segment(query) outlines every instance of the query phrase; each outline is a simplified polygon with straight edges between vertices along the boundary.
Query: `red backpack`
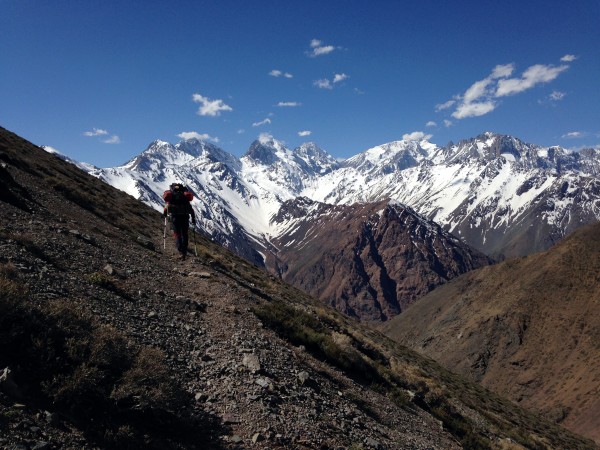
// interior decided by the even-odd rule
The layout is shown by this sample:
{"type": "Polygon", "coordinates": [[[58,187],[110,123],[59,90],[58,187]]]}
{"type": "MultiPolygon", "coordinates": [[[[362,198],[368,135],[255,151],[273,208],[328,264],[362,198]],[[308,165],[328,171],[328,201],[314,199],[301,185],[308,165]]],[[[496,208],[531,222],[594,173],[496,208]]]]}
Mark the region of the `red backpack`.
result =
{"type": "Polygon", "coordinates": [[[175,183],[169,187],[171,188],[163,193],[163,199],[166,201],[165,212],[172,215],[183,214],[188,214],[190,211],[190,203],[193,199],[193,195],[183,184],[175,183]]]}

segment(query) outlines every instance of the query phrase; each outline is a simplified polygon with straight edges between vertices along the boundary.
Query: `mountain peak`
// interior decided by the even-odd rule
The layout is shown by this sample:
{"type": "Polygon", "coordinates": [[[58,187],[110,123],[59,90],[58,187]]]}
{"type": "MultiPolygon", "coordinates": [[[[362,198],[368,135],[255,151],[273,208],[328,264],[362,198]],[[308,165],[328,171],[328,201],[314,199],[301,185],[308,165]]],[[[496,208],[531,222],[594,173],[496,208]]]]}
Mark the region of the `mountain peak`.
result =
{"type": "Polygon", "coordinates": [[[195,158],[201,155],[206,147],[213,145],[206,142],[207,141],[200,140],[196,138],[191,138],[182,140],[174,146],[176,149],[194,157],[195,158]]]}
{"type": "Polygon", "coordinates": [[[345,161],[343,166],[353,167],[359,170],[366,171],[376,170],[376,172],[387,173],[401,170],[418,165],[420,161],[432,155],[429,155],[438,147],[425,141],[402,140],[391,142],[374,147],[345,161]]]}
{"type": "Polygon", "coordinates": [[[332,171],[339,167],[339,164],[334,157],[321,148],[314,142],[308,142],[302,144],[293,151],[296,162],[308,173],[312,175],[317,174],[323,175],[332,171]]]}
{"type": "Polygon", "coordinates": [[[277,140],[272,136],[266,133],[260,135],[251,145],[245,156],[255,161],[266,165],[270,165],[283,158],[286,153],[289,153],[289,151],[282,142],[277,140]]]}
{"type": "Polygon", "coordinates": [[[140,154],[133,158],[123,166],[126,169],[141,171],[151,171],[156,172],[162,170],[168,166],[183,166],[189,164],[193,161],[200,158],[212,163],[217,162],[222,162],[233,167],[237,167],[238,163],[237,159],[232,155],[226,152],[216,145],[197,138],[184,139],[174,145],[168,142],[160,140],[155,140],[140,154]]]}

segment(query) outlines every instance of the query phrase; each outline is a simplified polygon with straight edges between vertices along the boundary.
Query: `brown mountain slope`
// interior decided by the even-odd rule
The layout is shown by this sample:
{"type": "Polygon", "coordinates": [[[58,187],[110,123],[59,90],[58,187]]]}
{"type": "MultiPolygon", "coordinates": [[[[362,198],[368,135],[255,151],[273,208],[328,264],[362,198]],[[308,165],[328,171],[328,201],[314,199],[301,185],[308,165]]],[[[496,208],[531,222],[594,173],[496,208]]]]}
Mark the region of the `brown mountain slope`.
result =
{"type": "Polygon", "coordinates": [[[0,131],[0,388],[0,448],[76,448],[327,449],[331,448],[444,449],[597,448],[593,443],[544,420],[469,382],[326,306],[198,236],[198,255],[184,262],[174,261],[171,241],[162,250],[162,220],[157,212],[1,128],[0,131]]]}
{"type": "Polygon", "coordinates": [[[436,287],[463,273],[491,263],[487,257],[405,206],[384,201],[373,203],[334,206],[301,198],[285,203],[273,221],[289,224],[290,231],[272,241],[278,249],[267,260],[267,267],[276,267],[283,280],[307,292],[348,315],[367,321],[384,321],[398,314],[415,301],[436,287]]]}
{"type": "Polygon", "coordinates": [[[573,430],[600,441],[600,223],[579,230],[546,252],[488,267],[469,273],[434,291],[400,316],[384,326],[384,331],[399,342],[437,360],[452,370],[467,376],[485,386],[530,408],[536,409],[573,430]]]}

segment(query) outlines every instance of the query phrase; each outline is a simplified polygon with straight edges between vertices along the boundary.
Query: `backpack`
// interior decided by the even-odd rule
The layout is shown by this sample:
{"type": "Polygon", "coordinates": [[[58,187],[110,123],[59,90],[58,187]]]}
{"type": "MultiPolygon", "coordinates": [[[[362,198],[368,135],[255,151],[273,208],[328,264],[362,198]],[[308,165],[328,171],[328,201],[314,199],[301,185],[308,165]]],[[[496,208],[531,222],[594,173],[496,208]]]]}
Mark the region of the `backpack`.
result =
{"type": "Polygon", "coordinates": [[[166,202],[165,211],[168,214],[173,215],[188,214],[191,208],[190,203],[193,199],[193,195],[183,184],[175,183],[170,186],[170,189],[163,193],[163,198],[166,202]]]}

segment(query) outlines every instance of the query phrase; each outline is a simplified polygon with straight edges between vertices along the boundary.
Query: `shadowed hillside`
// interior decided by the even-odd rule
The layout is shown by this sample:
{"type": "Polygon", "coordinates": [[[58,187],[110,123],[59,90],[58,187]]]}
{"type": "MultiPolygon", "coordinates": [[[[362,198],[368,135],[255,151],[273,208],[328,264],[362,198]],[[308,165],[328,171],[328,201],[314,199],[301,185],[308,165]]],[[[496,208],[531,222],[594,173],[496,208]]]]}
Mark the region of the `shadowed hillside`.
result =
{"type": "Polygon", "coordinates": [[[593,443],[536,416],[470,382],[327,307],[201,237],[196,237],[198,255],[182,263],[174,260],[171,240],[163,252],[163,223],[160,214],[15,135],[0,128],[0,375],[0,448],[261,448],[282,449],[351,448],[449,449],[458,448],[595,448],[593,443]]]}
{"type": "Polygon", "coordinates": [[[399,317],[384,326],[386,333],[397,340],[437,360],[450,369],[466,376],[526,407],[539,410],[547,417],[600,442],[600,223],[579,230],[546,252],[488,267],[467,274],[429,294],[399,317]]]}

